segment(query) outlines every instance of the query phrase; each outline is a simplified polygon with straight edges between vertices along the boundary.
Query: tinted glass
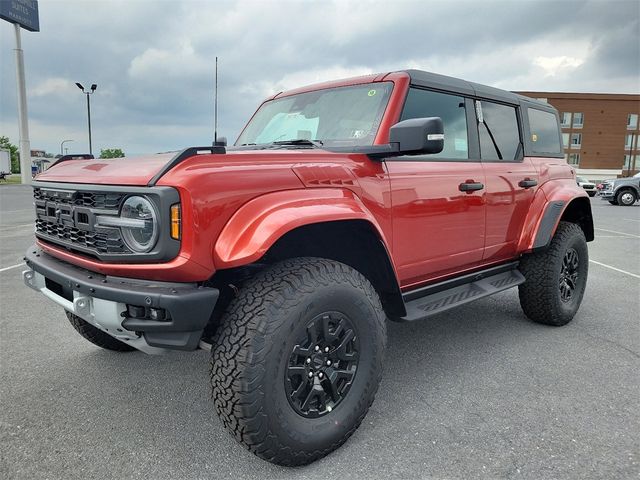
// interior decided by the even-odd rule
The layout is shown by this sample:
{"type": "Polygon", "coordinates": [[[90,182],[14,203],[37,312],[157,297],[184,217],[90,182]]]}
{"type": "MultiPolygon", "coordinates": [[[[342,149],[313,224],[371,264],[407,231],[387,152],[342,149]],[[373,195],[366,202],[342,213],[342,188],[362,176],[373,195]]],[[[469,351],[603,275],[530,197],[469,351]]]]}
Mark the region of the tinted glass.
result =
{"type": "Polygon", "coordinates": [[[319,90],[283,97],[264,103],[256,113],[238,139],[235,145],[250,144],[268,144],[272,142],[301,139],[310,140],[319,140],[329,146],[343,146],[372,145],[393,87],[393,83],[385,82],[319,90]]]}
{"type": "Polygon", "coordinates": [[[483,119],[483,123],[479,123],[479,130],[481,154],[481,159],[492,160],[513,160],[517,157],[520,141],[516,111],[515,107],[506,106],[484,101],[481,104],[483,119]]]}
{"type": "Polygon", "coordinates": [[[401,118],[403,120],[414,118],[437,117],[442,118],[444,129],[444,147],[441,153],[427,155],[430,158],[468,159],[468,143],[466,113],[463,97],[412,88],[409,91],[401,118]]]}
{"type": "Polygon", "coordinates": [[[557,154],[561,153],[560,138],[556,116],[552,113],[529,108],[527,109],[530,129],[530,139],[532,146],[532,150],[537,153],[542,153],[557,154]]]}

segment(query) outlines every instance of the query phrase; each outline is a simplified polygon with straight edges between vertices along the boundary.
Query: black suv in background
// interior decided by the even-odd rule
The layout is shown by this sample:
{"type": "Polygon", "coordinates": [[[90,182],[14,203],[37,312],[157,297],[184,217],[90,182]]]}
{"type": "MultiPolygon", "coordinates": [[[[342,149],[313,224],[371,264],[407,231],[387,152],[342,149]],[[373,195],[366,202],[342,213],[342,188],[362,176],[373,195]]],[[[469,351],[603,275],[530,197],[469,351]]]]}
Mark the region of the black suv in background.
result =
{"type": "Polygon", "coordinates": [[[602,183],[602,188],[600,191],[601,198],[608,201],[613,205],[631,206],[640,199],[640,172],[631,177],[607,180],[602,183]]]}

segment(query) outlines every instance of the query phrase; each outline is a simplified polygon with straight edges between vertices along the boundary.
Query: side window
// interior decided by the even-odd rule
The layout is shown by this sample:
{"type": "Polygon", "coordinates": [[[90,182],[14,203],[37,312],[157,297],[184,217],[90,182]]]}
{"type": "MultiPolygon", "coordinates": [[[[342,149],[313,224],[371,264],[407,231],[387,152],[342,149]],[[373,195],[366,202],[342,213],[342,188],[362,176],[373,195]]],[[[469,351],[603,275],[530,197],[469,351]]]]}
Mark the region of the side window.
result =
{"type": "Polygon", "coordinates": [[[443,151],[437,154],[430,154],[425,158],[468,159],[468,142],[466,112],[463,97],[414,88],[410,88],[400,120],[429,117],[440,117],[443,121],[445,141],[443,151]]]}
{"type": "Polygon", "coordinates": [[[480,142],[481,158],[487,160],[502,160],[509,161],[517,159],[520,142],[520,137],[517,116],[515,107],[508,106],[485,101],[480,102],[483,120],[478,125],[480,142]]]}
{"type": "Polygon", "coordinates": [[[553,113],[531,108],[527,108],[530,132],[530,138],[533,152],[540,154],[561,154],[562,152],[560,141],[559,129],[557,119],[553,113]]]}

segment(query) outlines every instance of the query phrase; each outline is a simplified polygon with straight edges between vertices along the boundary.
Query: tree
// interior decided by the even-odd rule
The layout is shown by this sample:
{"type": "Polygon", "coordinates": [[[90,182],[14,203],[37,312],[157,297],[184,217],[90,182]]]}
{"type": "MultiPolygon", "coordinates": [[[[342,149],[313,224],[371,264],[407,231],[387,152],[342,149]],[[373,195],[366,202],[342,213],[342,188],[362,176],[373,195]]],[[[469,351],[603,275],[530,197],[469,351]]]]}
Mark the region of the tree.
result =
{"type": "Polygon", "coordinates": [[[0,136],[0,148],[10,151],[11,163],[11,168],[13,173],[19,173],[20,169],[19,150],[17,146],[11,143],[8,137],[4,136],[0,136]]]}
{"type": "Polygon", "coordinates": [[[110,148],[106,149],[101,149],[101,152],[99,158],[103,159],[114,158],[120,158],[125,157],[125,153],[119,148],[110,148]]]}

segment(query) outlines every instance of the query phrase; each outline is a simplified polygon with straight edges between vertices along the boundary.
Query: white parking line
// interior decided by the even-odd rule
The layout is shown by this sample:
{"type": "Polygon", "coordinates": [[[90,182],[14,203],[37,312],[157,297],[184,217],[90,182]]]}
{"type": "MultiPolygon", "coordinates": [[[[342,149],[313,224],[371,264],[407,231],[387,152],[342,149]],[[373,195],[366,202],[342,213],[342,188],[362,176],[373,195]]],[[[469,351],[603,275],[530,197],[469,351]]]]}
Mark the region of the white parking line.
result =
{"type": "Polygon", "coordinates": [[[8,267],[0,268],[0,272],[8,271],[9,270],[25,265],[24,263],[20,263],[20,264],[13,265],[8,267]]]}
{"type": "Polygon", "coordinates": [[[640,279],[640,275],[635,274],[624,270],[619,269],[615,267],[605,264],[593,260],[589,260],[590,262],[595,264],[615,271],[640,279]]]}
{"type": "Polygon", "coordinates": [[[640,238],[640,235],[631,234],[629,233],[616,231],[605,229],[599,228],[595,228],[595,230],[597,230],[612,233],[629,236],[637,238],[640,238]]]}

